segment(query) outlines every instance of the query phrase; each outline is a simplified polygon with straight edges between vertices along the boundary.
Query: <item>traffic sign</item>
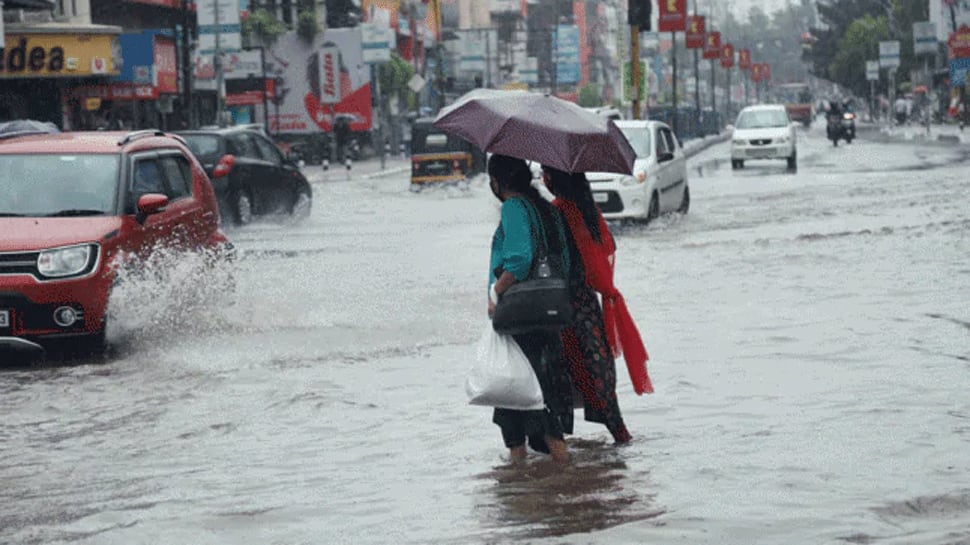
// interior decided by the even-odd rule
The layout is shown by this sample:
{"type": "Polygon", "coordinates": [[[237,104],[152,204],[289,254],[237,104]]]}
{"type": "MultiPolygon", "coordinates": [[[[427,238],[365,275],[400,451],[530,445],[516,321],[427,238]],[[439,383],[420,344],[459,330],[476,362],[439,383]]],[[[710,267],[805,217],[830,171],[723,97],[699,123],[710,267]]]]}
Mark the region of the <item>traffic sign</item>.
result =
{"type": "Polygon", "coordinates": [[[900,41],[881,41],[879,44],[879,63],[882,68],[898,68],[900,65],[900,41]]]}
{"type": "Polygon", "coordinates": [[[373,23],[362,23],[360,26],[361,35],[362,57],[363,62],[369,64],[389,62],[391,58],[391,44],[394,38],[393,32],[390,28],[373,23]]]}
{"type": "Polygon", "coordinates": [[[869,81],[878,81],[880,74],[880,66],[879,61],[869,60],[871,61],[866,61],[866,79],[869,81]]]}
{"type": "Polygon", "coordinates": [[[913,28],[914,54],[918,55],[923,54],[934,54],[937,50],[936,24],[932,22],[915,22],[913,28]]]}

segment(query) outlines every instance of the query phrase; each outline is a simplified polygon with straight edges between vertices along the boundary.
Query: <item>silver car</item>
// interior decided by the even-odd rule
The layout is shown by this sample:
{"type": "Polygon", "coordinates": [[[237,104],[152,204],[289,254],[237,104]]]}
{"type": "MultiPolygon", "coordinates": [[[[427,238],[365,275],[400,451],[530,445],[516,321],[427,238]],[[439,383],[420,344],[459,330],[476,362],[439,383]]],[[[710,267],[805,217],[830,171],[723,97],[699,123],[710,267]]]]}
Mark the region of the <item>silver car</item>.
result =
{"type": "Polygon", "coordinates": [[[631,120],[614,121],[630,143],[637,155],[632,175],[620,175],[613,173],[587,173],[594,199],[606,219],[630,218],[649,222],[664,213],[673,212],[687,213],[690,203],[686,161],[684,150],[668,125],[659,121],[631,120]]]}

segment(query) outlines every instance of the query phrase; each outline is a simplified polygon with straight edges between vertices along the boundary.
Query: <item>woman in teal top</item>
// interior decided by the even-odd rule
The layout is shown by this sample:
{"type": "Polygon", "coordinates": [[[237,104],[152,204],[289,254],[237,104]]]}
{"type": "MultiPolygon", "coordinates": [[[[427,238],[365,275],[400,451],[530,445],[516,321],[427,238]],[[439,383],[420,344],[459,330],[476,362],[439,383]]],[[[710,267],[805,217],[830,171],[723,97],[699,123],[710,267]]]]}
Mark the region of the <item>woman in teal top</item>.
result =
{"type": "MultiPolygon", "coordinates": [[[[563,257],[563,271],[570,270],[570,249],[560,213],[532,186],[532,173],[525,161],[502,155],[494,155],[489,159],[488,170],[492,192],[502,202],[500,223],[493,237],[490,262],[488,315],[492,316],[498,297],[513,284],[529,278],[537,241],[533,233],[541,226],[532,219],[536,214],[541,217],[550,254],[563,257]]],[[[513,336],[535,371],[542,389],[546,407],[542,410],[524,411],[495,408],[492,421],[501,428],[504,441],[514,461],[526,457],[526,441],[536,451],[550,453],[557,462],[568,462],[568,453],[564,440],[564,433],[573,433],[573,401],[570,377],[564,363],[560,335],[555,332],[538,331],[513,336]]]]}

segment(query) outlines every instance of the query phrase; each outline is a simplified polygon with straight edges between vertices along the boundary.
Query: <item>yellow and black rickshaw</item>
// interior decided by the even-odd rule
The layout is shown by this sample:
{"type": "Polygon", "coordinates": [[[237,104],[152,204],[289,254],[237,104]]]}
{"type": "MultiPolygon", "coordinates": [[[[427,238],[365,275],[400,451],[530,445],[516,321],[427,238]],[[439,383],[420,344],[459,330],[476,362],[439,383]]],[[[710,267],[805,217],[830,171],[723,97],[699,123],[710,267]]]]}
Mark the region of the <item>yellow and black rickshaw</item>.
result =
{"type": "Polygon", "coordinates": [[[485,170],[485,154],[470,143],[461,138],[441,131],[433,126],[433,118],[419,118],[413,122],[411,133],[411,159],[412,163],[411,180],[411,191],[418,191],[429,184],[458,183],[465,181],[485,170]]]}

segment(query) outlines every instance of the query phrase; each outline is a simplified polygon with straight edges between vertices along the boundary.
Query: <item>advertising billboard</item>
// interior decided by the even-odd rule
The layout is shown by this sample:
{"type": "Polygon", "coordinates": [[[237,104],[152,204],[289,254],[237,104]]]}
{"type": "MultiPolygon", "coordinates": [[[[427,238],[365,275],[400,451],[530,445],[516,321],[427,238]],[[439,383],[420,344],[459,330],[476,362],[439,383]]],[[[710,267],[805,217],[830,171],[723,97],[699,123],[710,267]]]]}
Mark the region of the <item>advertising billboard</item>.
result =
{"type": "Polygon", "coordinates": [[[372,127],[370,68],[363,60],[360,29],[354,28],[335,28],[324,31],[310,45],[292,31],[284,35],[271,47],[266,49],[266,63],[267,77],[275,80],[275,95],[269,108],[270,131],[274,132],[297,133],[329,132],[337,115],[350,117],[350,128],[354,131],[369,131],[372,127]],[[326,87],[324,54],[334,47],[339,53],[333,66],[333,88],[326,87]],[[335,96],[340,97],[336,103],[327,103],[335,96]]]}

